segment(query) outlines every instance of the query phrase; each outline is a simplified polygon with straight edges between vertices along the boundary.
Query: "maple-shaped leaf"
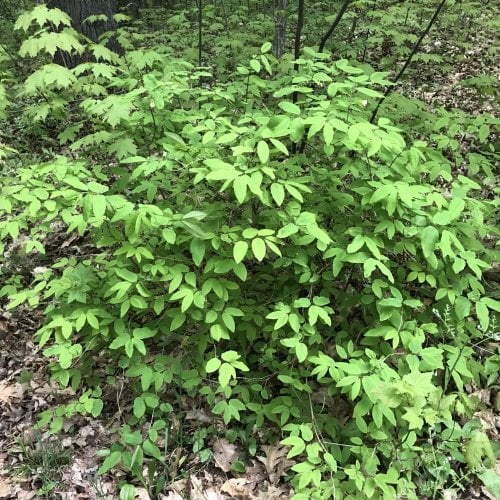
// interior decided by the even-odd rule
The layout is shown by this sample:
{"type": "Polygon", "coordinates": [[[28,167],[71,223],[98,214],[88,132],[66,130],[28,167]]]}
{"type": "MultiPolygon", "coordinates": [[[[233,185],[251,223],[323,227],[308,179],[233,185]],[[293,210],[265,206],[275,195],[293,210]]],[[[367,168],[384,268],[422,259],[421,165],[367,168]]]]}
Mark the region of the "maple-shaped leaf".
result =
{"type": "Polygon", "coordinates": [[[50,103],[44,102],[35,107],[36,111],[33,117],[34,122],[35,121],[44,121],[50,113],[51,109],[51,107],[50,103]]]}
{"type": "Polygon", "coordinates": [[[123,14],[119,13],[113,15],[113,18],[117,23],[129,21],[132,19],[130,16],[123,14]]]}
{"type": "Polygon", "coordinates": [[[105,113],[108,107],[104,101],[93,98],[88,98],[81,101],[80,107],[87,113],[93,115],[101,115],[105,113]]]}
{"type": "Polygon", "coordinates": [[[130,101],[119,96],[110,96],[105,99],[105,103],[107,107],[107,111],[105,114],[104,118],[113,128],[120,123],[121,119],[126,120],[129,118],[131,109],[133,107],[130,101]]]}
{"type": "MultiPolygon", "coordinates": [[[[59,33],[51,32],[44,32],[39,35],[38,40],[38,52],[41,52],[43,50],[53,56],[60,47],[61,43],[59,39],[59,33]]],[[[20,54],[22,57],[22,48],[20,54]]]]}
{"type": "Polygon", "coordinates": [[[70,87],[77,81],[72,71],[65,67],[55,64],[49,64],[44,67],[44,81],[47,86],[54,84],[54,87],[61,89],[70,87]]]}
{"type": "Polygon", "coordinates": [[[153,67],[155,62],[162,62],[162,56],[154,51],[132,51],[127,53],[127,59],[130,59],[132,65],[136,67],[140,70],[144,69],[146,67],[153,67]]]}
{"type": "Polygon", "coordinates": [[[61,145],[66,143],[69,142],[73,142],[82,125],[78,124],[75,125],[71,126],[70,126],[64,129],[58,136],[59,142],[61,145]]]}
{"type": "Polygon", "coordinates": [[[57,28],[61,25],[71,26],[71,20],[70,16],[61,10],[56,8],[50,10],[44,3],[36,6],[32,9],[20,15],[15,24],[13,29],[17,30],[21,29],[26,32],[28,31],[32,23],[36,23],[41,27],[49,23],[57,28]]]}
{"type": "Polygon", "coordinates": [[[95,15],[92,15],[87,17],[83,22],[89,24],[95,23],[98,22],[105,22],[108,20],[108,16],[107,16],[104,14],[99,14],[95,15]]]}
{"type": "Polygon", "coordinates": [[[69,52],[75,51],[78,53],[82,53],[85,47],[80,43],[79,38],[79,34],[75,29],[71,28],[65,28],[59,33],[59,39],[60,49],[69,52]]]}
{"type": "Polygon", "coordinates": [[[94,44],[90,46],[90,50],[92,53],[96,61],[102,60],[112,62],[117,60],[118,58],[117,54],[109,49],[103,45],[99,44],[94,44]]]}
{"type": "Polygon", "coordinates": [[[97,77],[102,77],[110,79],[114,76],[116,72],[116,68],[107,64],[99,63],[95,63],[91,64],[91,70],[94,76],[97,77]]]}
{"type": "Polygon", "coordinates": [[[19,56],[24,57],[28,56],[30,57],[34,57],[40,52],[39,45],[39,39],[32,37],[22,42],[19,52],[19,56]]]}
{"type": "Polygon", "coordinates": [[[77,32],[71,28],[66,28],[60,32],[46,31],[40,32],[37,37],[31,37],[23,42],[19,51],[20,56],[23,57],[27,56],[34,57],[44,51],[53,56],[59,50],[70,53],[74,51],[81,53],[83,50],[83,45],[79,42],[77,32]]]}
{"type": "Polygon", "coordinates": [[[75,151],[82,147],[98,145],[104,143],[109,142],[111,137],[114,135],[107,131],[100,131],[93,134],[89,134],[74,142],[69,146],[72,151],[75,151]]]}
{"type": "Polygon", "coordinates": [[[117,68],[113,66],[103,63],[86,62],[80,64],[73,69],[75,75],[78,76],[83,74],[87,74],[91,73],[97,78],[102,77],[110,79],[116,74],[117,68]]]}
{"type": "Polygon", "coordinates": [[[71,70],[56,64],[48,64],[43,66],[28,77],[25,82],[24,87],[24,93],[27,95],[32,95],[51,86],[61,89],[70,87],[76,82],[76,78],[71,70]]]}
{"type": "Polygon", "coordinates": [[[123,137],[113,142],[108,148],[108,152],[115,153],[119,160],[129,156],[133,156],[137,154],[137,147],[134,142],[130,137],[123,137]]]}

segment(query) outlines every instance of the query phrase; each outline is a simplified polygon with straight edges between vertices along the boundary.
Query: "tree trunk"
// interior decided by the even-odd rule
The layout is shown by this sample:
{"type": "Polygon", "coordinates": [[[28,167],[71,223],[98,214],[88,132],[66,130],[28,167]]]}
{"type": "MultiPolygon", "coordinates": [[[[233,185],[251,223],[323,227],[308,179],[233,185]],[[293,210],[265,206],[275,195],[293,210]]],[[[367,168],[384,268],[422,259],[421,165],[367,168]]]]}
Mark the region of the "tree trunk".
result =
{"type": "MultiPolygon", "coordinates": [[[[72,27],[96,44],[98,43],[101,36],[105,33],[116,29],[116,23],[113,17],[117,10],[116,5],[116,0],[50,0],[47,5],[51,8],[57,8],[65,12],[72,18],[72,27]],[[91,16],[99,16],[104,15],[108,19],[90,22],[86,22],[86,19],[91,16]]],[[[70,55],[66,53],[56,53],[55,62],[68,67],[73,67],[80,63],[91,59],[90,54],[76,55],[70,55]]],[[[112,38],[106,43],[106,47],[118,53],[121,51],[116,39],[112,38]]]]}
{"type": "Polygon", "coordinates": [[[288,4],[288,0],[274,0],[274,12],[275,30],[273,46],[273,53],[275,57],[280,58],[285,51],[286,43],[286,29],[287,23],[286,12],[288,4]]]}
{"type": "Polygon", "coordinates": [[[140,17],[140,7],[142,2],[139,0],[130,0],[130,1],[127,5],[126,10],[128,14],[129,15],[134,19],[136,19],[140,17]]]}

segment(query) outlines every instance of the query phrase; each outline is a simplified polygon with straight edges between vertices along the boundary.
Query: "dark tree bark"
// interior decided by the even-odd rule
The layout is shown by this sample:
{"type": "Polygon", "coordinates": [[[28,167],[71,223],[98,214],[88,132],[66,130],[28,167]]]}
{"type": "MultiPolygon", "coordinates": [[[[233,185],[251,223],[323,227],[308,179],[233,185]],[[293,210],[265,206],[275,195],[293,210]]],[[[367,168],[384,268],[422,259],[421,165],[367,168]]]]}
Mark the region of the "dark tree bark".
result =
{"type": "Polygon", "coordinates": [[[201,68],[203,61],[203,7],[202,0],[198,0],[198,64],[201,68]]]}
{"type": "MultiPolygon", "coordinates": [[[[301,42],[302,33],[304,22],[304,16],[305,0],[299,0],[297,10],[297,21],[295,34],[294,51],[294,57],[297,62],[300,56],[301,42]]],[[[297,102],[297,92],[294,92],[292,96],[292,102],[295,103],[297,102]]],[[[294,69],[297,73],[299,69],[299,64],[296,62],[294,64],[294,69]]]]}
{"type": "Polygon", "coordinates": [[[129,15],[133,18],[135,19],[139,18],[140,14],[140,7],[142,3],[140,0],[130,0],[130,1],[127,5],[126,10],[128,14],[129,15]]]}
{"type": "MultiPolygon", "coordinates": [[[[100,38],[104,33],[116,30],[116,23],[113,17],[117,10],[116,0],[51,0],[46,4],[51,8],[57,8],[65,12],[72,18],[72,27],[94,43],[98,43],[100,38]],[[108,18],[104,21],[97,21],[91,22],[85,21],[91,16],[97,16],[104,15],[108,18]]],[[[91,59],[90,54],[78,55],[70,55],[67,53],[57,53],[55,57],[55,62],[68,67],[73,67],[80,63],[91,59]]],[[[111,38],[106,45],[111,50],[120,53],[120,48],[116,40],[111,38]]]]}
{"type": "MultiPolygon", "coordinates": [[[[302,32],[304,24],[304,18],[305,0],[299,0],[297,10],[297,20],[295,36],[294,49],[294,58],[297,60],[300,56],[301,42],[302,32]]],[[[294,69],[298,70],[298,65],[296,65],[294,69]]]]}
{"type": "Polygon", "coordinates": [[[286,43],[286,31],[287,23],[286,10],[288,6],[288,0],[274,0],[274,13],[275,29],[273,45],[273,55],[278,58],[282,56],[285,51],[286,43]]]}

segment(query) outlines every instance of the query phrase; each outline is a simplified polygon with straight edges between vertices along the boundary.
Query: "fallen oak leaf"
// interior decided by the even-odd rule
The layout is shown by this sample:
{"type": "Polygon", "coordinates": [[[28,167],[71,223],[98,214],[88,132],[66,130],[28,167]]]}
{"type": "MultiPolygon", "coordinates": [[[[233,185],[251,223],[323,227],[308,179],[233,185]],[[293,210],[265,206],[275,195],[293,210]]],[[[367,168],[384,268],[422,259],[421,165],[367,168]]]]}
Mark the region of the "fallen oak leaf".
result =
{"type": "Polygon", "coordinates": [[[268,485],[268,488],[265,490],[258,491],[256,495],[253,495],[249,498],[252,500],[287,500],[293,497],[293,492],[289,491],[286,491],[282,488],[271,485],[268,485]]]}
{"type": "Polygon", "coordinates": [[[281,476],[285,475],[286,471],[296,463],[286,458],[289,449],[285,446],[275,445],[263,445],[261,449],[265,452],[265,457],[257,456],[257,459],[264,464],[267,473],[271,484],[276,485],[278,482],[281,476]]]}
{"type": "Polygon", "coordinates": [[[223,484],[221,488],[221,492],[228,494],[231,498],[241,496],[245,498],[249,498],[252,493],[252,491],[255,487],[255,482],[243,477],[240,478],[233,478],[229,479],[223,484]]]}
{"type": "Polygon", "coordinates": [[[34,491],[19,490],[20,489],[16,490],[15,495],[16,500],[31,500],[36,497],[37,493],[38,492],[34,491]]]}
{"type": "Polygon", "coordinates": [[[24,392],[24,388],[22,384],[18,383],[12,384],[10,385],[4,382],[0,382],[0,402],[5,403],[9,403],[13,399],[22,399],[24,392]]]}
{"type": "Polygon", "coordinates": [[[223,500],[227,498],[226,496],[221,494],[215,487],[211,487],[207,488],[203,486],[202,480],[192,475],[189,479],[190,487],[189,496],[190,500],[223,500]]]}
{"type": "Polygon", "coordinates": [[[224,472],[229,472],[233,463],[238,459],[239,453],[237,446],[231,443],[227,439],[223,438],[222,439],[218,439],[214,442],[212,451],[216,466],[220,468],[224,472]]]}
{"type": "Polygon", "coordinates": [[[4,478],[0,478],[0,499],[6,498],[10,498],[12,494],[13,493],[11,484],[8,480],[4,478]]]}
{"type": "Polygon", "coordinates": [[[199,409],[195,410],[187,410],[185,416],[186,420],[192,420],[199,424],[203,423],[207,423],[209,424],[213,422],[213,418],[212,416],[207,414],[203,409],[199,409]]]}

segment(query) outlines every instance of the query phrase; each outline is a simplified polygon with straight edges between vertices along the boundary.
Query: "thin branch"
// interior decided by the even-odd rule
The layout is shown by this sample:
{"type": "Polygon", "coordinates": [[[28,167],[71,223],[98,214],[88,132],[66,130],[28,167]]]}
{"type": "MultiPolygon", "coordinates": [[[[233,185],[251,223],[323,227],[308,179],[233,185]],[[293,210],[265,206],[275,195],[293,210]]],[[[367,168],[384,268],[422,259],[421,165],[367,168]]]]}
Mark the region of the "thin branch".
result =
{"type": "Polygon", "coordinates": [[[341,7],[335,19],[327,32],[322,38],[319,45],[319,51],[321,54],[324,50],[326,43],[340,22],[343,16],[352,0],[345,0],[341,7]]]}
{"type": "MultiPolygon", "coordinates": [[[[439,14],[443,8],[447,0],[442,0],[441,2],[435,11],[425,30],[422,33],[420,37],[414,46],[410,54],[405,63],[395,78],[393,83],[397,84],[405,72],[419,48],[424,38],[429,32],[436,20],[439,14]]],[[[370,123],[373,123],[380,107],[387,97],[391,91],[391,87],[388,87],[379,101],[371,116],[370,123]]]]}
{"type": "Polygon", "coordinates": [[[20,66],[19,62],[12,54],[3,43],[0,42],[0,46],[8,57],[10,58],[15,66],[15,67],[19,67],[20,66]]]}

